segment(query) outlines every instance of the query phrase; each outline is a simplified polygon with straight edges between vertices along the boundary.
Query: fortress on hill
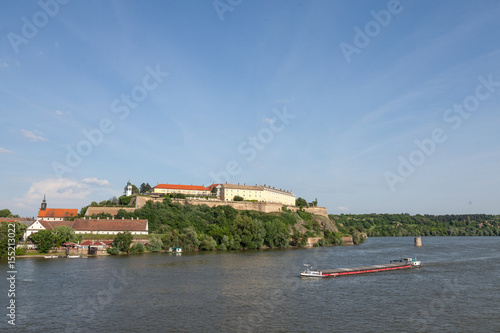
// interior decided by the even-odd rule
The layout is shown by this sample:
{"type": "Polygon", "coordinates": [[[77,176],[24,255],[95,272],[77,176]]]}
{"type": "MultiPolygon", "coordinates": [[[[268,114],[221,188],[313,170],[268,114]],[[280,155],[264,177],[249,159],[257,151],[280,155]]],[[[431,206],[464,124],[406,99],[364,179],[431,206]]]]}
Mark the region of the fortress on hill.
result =
{"type": "MultiPolygon", "coordinates": [[[[228,205],[239,210],[253,210],[268,213],[281,211],[285,205],[288,210],[295,211],[299,209],[295,204],[296,196],[290,191],[279,189],[266,185],[226,184],[213,184],[207,187],[196,185],[164,184],[157,184],[146,196],[138,195],[131,202],[136,207],[88,207],[85,215],[90,216],[101,213],[116,215],[119,209],[124,209],[129,212],[141,208],[149,201],[162,202],[165,195],[181,194],[186,197],[182,199],[172,199],[172,201],[182,204],[197,205],[205,205],[212,207],[224,205],[228,205]]],[[[322,207],[304,207],[305,210],[311,213],[329,217],[326,208],[322,207]]],[[[124,195],[131,195],[132,191],[132,187],[129,181],[124,191],[124,195]]]]}

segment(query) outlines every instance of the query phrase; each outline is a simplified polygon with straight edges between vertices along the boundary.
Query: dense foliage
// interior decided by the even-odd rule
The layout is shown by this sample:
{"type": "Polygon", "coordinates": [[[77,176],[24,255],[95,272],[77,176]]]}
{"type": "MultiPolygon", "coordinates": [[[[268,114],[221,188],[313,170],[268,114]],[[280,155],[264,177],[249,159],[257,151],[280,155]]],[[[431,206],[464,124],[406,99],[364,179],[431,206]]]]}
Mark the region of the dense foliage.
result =
{"type": "Polygon", "coordinates": [[[469,215],[418,215],[412,216],[408,214],[378,214],[356,215],[336,215],[330,214],[330,219],[334,220],[341,232],[347,232],[353,229],[365,233],[370,237],[397,236],[500,236],[500,216],[496,215],[475,214],[469,215]]]}
{"type": "Polygon", "coordinates": [[[130,248],[133,238],[132,234],[128,231],[124,231],[126,232],[121,232],[116,235],[113,241],[112,246],[117,248],[120,251],[125,252],[129,252],[130,248]]]}
{"type": "Polygon", "coordinates": [[[31,240],[36,244],[37,248],[40,253],[48,253],[51,248],[53,247],[55,239],[56,239],[55,234],[50,230],[41,230],[30,236],[31,240]]]}
{"type": "MultiPolygon", "coordinates": [[[[314,219],[312,214],[302,211],[297,212],[285,211],[280,213],[268,214],[255,211],[239,211],[230,206],[219,206],[215,207],[188,205],[173,202],[170,198],[166,197],[163,202],[148,201],[145,206],[132,212],[119,210],[115,218],[139,218],[148,220],[150,233],[159,234],[162,249],[167,250],[172,247],[182,247],[183,251],[206,250],[213,250],[258,249],[263,247],[284,248],[290,245],[304,246],[308,237],[323,236],[323,227],[314,219]],[[295,230],[295,226],[299,221],[303,223],[304,228],[308,230],[304,233],[295,230]]],[[[322,245],[340,245],[341,233],[333,233],[326,238],[322,245]]],[[[158,249],[157,240],[151,241],[148,247],[158,249]]]]}
{"type": "Polygon", "coordinates": [[[9,226],[10,223],[2,222],[0,225],[0,257],[6,256],[8,252],[9,240],[9,231],[12,237],[12,233],[16,245],[22,238],[26,228],[23,224],[16,222],[12,222],[15,226],[14,228],[9,226]]]}

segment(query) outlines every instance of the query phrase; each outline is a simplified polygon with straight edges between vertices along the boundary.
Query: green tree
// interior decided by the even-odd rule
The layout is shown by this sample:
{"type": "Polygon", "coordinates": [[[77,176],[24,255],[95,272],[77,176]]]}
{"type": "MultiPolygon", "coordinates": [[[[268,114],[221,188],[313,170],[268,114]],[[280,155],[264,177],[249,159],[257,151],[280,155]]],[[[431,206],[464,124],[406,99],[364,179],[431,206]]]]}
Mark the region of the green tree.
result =
{"type": "Polygon", "coordinates": [[[154,252],[158,252],[162,250],[163,246],[163,243],[161,239],[157,236],[153,236],[149,242],[149,243],[147,247],[148,251],[154,252]]]}
{"type": "Polygon", "coordinates": [[[128,252],[130,251],[130,246],[132,242],[133,238],[132,234],[128,231],[124,231],[126,232],[121,232],[116,235],[113,241],[113,246],[117,247],[120,251],[129,253],[128,252]]]}
{"type": "Polygon", "coordinates": [[[152,189],[150,185],[148,184],[150,183],[142,183],[140,186],[139,192],[140,194],[144,194],[151,190],[152,189]]]}
{"type": "Polygon", "coordinates": [[[235,235],[235,239],[239,240],[242,247],[252,249],[258,249],[262,247],[264,243],[265,229],[261,221],[257,219],[253,219],[249,216],[242,216],[238,215],[235,220],[234,225],[235,235]]]}
{"type": "Polygon", "coordinates": [[[307,201],[304,199],[300,197],[296,199],[296,203],[295,205],[302,208],[303,207],[307,207],[308,205],[307,201]]]}
{"type": "Polygon", "coordinates": [[[143,253],[145,252],[145,248],[144,244],[140,243],[134,243],[130,249],[130,253],[134,254],[143,253]]]}
{"type": "Polygon", "coordinates": [[[190,251],[195,251],[198,247],[200,243],[198,239],[196,230],[192,227],[187,227],[189,228],[185,228],[179,238],[180,238],[182,246],[183,249],[189,252],[190,251]]]}
{"type": "Polygon", "coordinates": [[[12,236],[12,231],[14,231],[14,237],[15,245],[17,245],[22,238],[26,227],[20,223],[16,222],[6,223],[8,222],[2,222],[0,225],[0,257],[6,256],[8,252],[9,242],[10,236],[12,236]],[[15,226],[9,226],[10,224],[15,226]]]}
{"type": "Polygon", "coordinates": [[[40,253],[48,253],[54,244],[55,237],[54,233],[50,230],[41,230],[30,236],[31,240],[36,244],[38,249],[40,253]]]}
{"type": "Polygon", "coordinates": [[[138,194],[140,192],[138,188],[136,188],[138,187],[132,184],[132,194],[138,194]]]}
{"type": "Polygon", "coordinates": [[[244,201],[244,198],[240,196],[236,195],[235,197],[234,195],[233,201],[244,201]]]}
{"type": "Polygon", "coordinates": [[[0,217],[11,217],[12,215],[11,211],[8,209],[3,209],[1,210],[0,211],[0,217]]]}
{"type": "Polygon", "coordinates": [[[215,250],[215,249],[217,246],[217,242],[211,236],[203,234],[202,233],[199,237],[200,244],[199,245],[199,249],[205,251],[210,251],[215,250]]]}
{"type": "Polygon", "coordinates": [[[59,226],[55,227],[53,232],[55,237],[54,239],[56,244],[58,247],[67,242],[77,242],[78,238],[75,234],[74,229],[71,228],[67,226],[59,226]]]}

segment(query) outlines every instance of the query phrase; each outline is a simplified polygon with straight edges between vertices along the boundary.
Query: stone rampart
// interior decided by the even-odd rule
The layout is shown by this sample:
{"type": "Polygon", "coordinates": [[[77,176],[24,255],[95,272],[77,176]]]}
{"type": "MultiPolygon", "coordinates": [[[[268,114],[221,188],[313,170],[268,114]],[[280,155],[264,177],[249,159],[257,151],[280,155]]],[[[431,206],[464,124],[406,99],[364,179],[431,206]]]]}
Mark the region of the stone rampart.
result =
{"type": "MultiPolygon", "coordinates": [[[[239,210],[252,210],[266,213],[281,212],[284,205],[279,203],[261,202],[239,201],[225,201],[210,199],[209,200],[203,199],[187,198],[185,199],[172,199],[173,202],[192,205],[206,205],[210,207],[215,207],[223,205],[227,205],[239,210]]],[[[145,205],[147,201],[159,202],[163,202],[163,198],[153,198],[142,196],[137,196],[136,203],[136,208],[141,208],[145,205]]],[[[320,215],[328,218],[327,208],[323,207],[305,207],[304,210],[310,213],[320,215]]],[[[297,211],[300,207],[291,206],[287,206],[286,209],[293,211],[297,211]]]]}

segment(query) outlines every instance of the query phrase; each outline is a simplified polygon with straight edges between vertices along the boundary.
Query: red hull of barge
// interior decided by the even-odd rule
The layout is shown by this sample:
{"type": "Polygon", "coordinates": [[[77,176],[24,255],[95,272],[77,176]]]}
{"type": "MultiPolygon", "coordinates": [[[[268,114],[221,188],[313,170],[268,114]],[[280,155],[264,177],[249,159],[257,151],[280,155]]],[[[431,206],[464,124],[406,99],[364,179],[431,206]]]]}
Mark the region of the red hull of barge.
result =
{"type": "Polygon", "coordinates": [[[349,269],[345,271],[327,272],[322,272],[322,276],[325,277],[331,277],[347,275],[351,275],[369,273],[385,271],[394,270],[405,269],[412,268],[412,266],[408,264],[409,265],[404,265],[389,267],[366,268],[355,268],[349,269]]]}

